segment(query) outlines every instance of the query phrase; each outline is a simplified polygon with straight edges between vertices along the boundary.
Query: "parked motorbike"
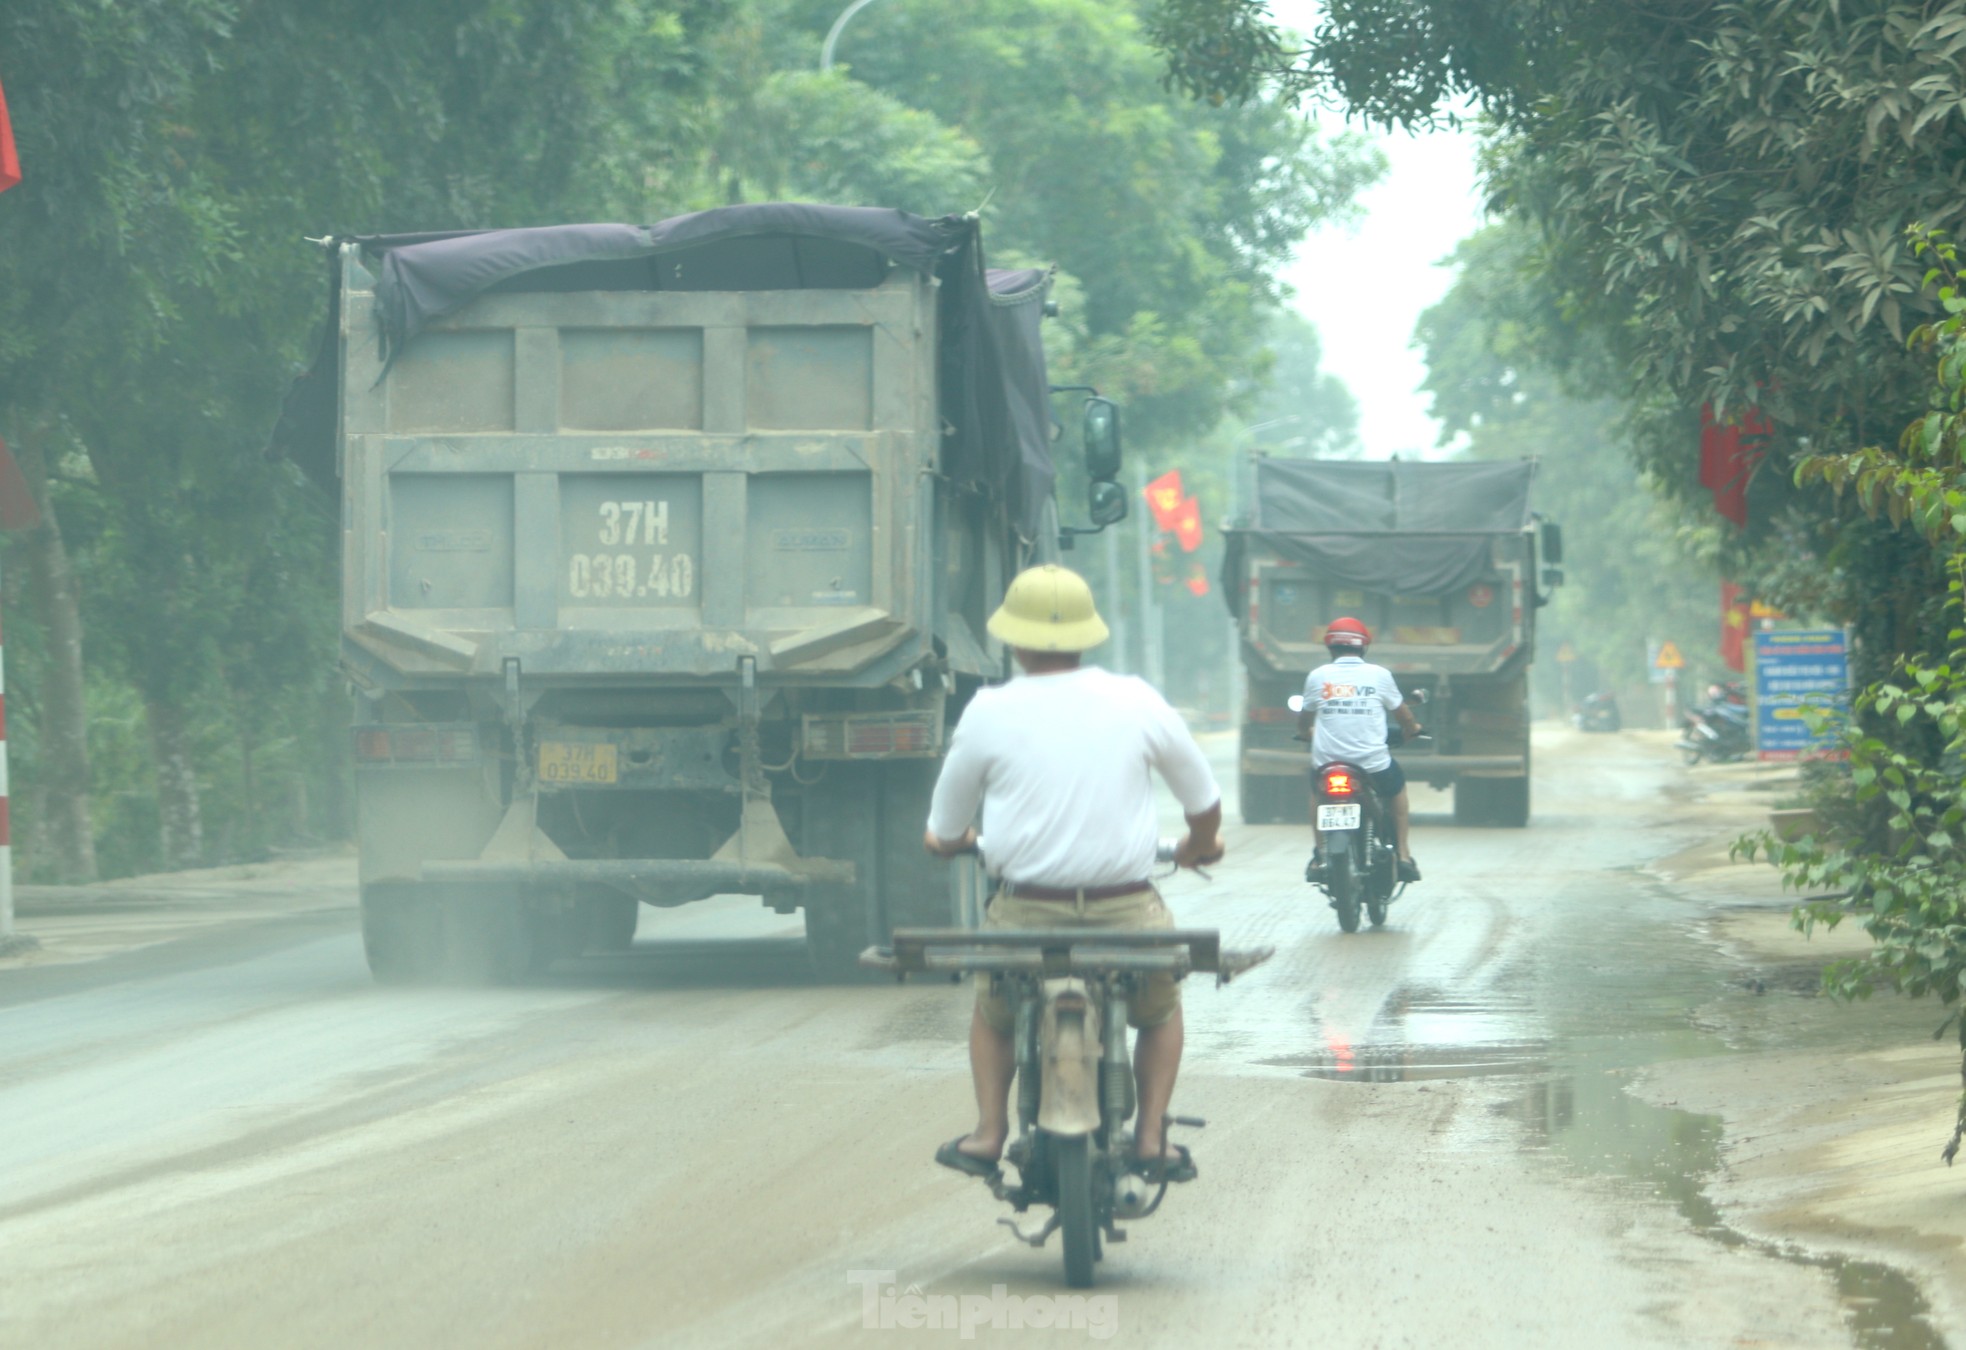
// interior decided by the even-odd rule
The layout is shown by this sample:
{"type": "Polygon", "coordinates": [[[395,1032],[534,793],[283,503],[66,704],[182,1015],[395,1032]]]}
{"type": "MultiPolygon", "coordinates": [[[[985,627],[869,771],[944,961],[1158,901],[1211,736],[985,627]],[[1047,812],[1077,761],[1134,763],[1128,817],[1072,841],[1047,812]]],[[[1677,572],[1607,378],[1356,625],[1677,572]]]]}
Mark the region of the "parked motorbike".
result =
{"type": "MultiPolygon", "coordinates": [[[[1361,910],[1375,928],[1384,925],[1390,905],[1402,895],[1406,884],[1398,880],[1396,834],[1390,802],[1381,800],[1366,770],[1347,762],[1335,761],[1313,768],[1317,829],[1325,859],[1321,871],[1314,862],[1306,867],[1305,880],[1325,891],[1343,933],[1355,933],[1360,926],[1361,910]]],[[[1396,725],[1388,727],[1387,744],[1395,749],[1406,742],[1403,730],[1396,725]]],[[[1430,746],[1434,739],[1423,732],[1411,742],[1417,746],[1430,746]]],[[[1416,690],[1408,697],[1416,703],[1425,703],[1425,690],[1416,690]]],[[[1302,711],[1301,695],[1289,699],[1291,711],[1302,711]]]]}
{"type": "MultiPolygon", "coordinates": [[[[1053,1211],[1036,1232],[1026,1232],[1014,1218],[998,1219],[1021,1240],[1039,1249],[1058,1231],[1068,1287],[1089,1288],[1106,1243],[1126,1240],[1121,1224],[1156,1213],[1171,1181],[1164,1172],[1153,1180],[1133,1158],[1132,1133],[1125,1127],[1136,1107],[1136,1091],[1127,1039],[1126,1004],[1136,982],[1158,972],[1215,974],[1218,986],[1268,960],[1275,949],[1223,950],[1217,930],[905,929],[894,930],[889,947],[868,947],[860,964],[905,978],[912,973],[958,977],[983,972],[999,983],[1015,1010],[1015,1135],[1004,1153],[1018,1179],[1010,1181],[1000,1166],[982,1177],[994,1195],[1021,1215],[1037,1205],[1053,1211]]],[[[1202,1119],[1169,1115],[1164,1125],[1201,1128],[1202,1119]]]]}
{"type": "Polygon", "coordinates": [[[1684,714],[1680,739],[1676,744],[1688,766],[1704,761],[1729,762],[1743,758],[1752,749],[1752,732],[1745,690],[1737,683],[1709,685],[1705,704],[1684,714]]]}
{"type": "Polygon", "coordinates": [[[1621,711],[1615,693],[1608,691],[1598,691],[1588,695],[1582,700],[1573,716],[1574,725],[1580,730],[1587,732],[1605,733],[1619,731],[1622,727],[1621,711]]]}

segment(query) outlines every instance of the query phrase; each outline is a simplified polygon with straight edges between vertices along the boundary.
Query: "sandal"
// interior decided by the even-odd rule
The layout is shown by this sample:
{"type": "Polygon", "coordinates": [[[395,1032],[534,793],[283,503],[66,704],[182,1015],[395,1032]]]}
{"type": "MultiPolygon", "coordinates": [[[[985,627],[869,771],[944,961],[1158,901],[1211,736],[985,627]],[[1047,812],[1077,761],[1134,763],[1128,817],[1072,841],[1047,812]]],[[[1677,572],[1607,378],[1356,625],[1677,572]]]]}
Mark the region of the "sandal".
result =
{"type": "Polygon", "coordinates": [[[959,1145],[969,1136],[965,1133],[945,1143],[936,1150],[934,1157],[937,1163],[968,1176],[984,1179],[988,1179],[1000,1173],[999,1163],[995,1160],[982,1158],[962,1151],[959,1145]]]}
{"type": "Polygon", "coordinates": [[[1132,1158],[1129,1169],[1150,1183],[1175,1183],[1196,1180],[1199,1172],[1186,1146],[1171,1144],[1176,1156],[1155,1158],[1132,1158]]]}

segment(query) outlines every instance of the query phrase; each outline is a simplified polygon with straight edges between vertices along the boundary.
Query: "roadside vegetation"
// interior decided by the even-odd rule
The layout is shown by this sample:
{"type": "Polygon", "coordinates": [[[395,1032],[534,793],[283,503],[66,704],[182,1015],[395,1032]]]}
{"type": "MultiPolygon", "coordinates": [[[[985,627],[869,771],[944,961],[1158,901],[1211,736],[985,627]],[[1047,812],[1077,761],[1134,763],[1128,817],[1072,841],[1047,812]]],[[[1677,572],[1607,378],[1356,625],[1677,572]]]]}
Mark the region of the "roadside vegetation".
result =
{"type": "Polygon", "coordinates": [[[302,236],[664,217],[731,202],[803,198],[941,214],[982,209],[993,264],[1059,264],[1058,383],[1094,383],[1125,402],[1135,458],[1163,467],[1258,402],[1272,371],[1317,386],[1315,336],[1286,331],[1276,272],[1308,228],[1344,216],[1381,161],[1360,136],[1323,137],[1277,97],[1199,105],[1171,88],[1135,8],[1102,0],[887,0],[853,19],[829,74],[816,69],[835,0],[461,0],[399,7],[367,0],[188,0],[170,5],[18,0],[0,8],[0,68],[25,178],[0,198],[0,433],[25,468],[45,523],[3,541],[17,859],[31,880],[72,880],[231,861],[347,836],[347,697],[335,669],[338,540],[333,496],[266,452],[283,392],[311,354],[325,309],[322,257],[302,236]]]}
{"type": "MultiPolygon", "coordinates": [[[[1811,774],[1821,829],[1801,842],[1759,841],[1811,903],[1798,923],[1857,917],[1880,943],[1871,958],[1830,972],[1830,989],[1854,997],[1883,986],[1957,1005],[1966,943],[1961,727],[1966,679],[1959,554],[1966,517],[1960,438],[1966,359],[1955,256],[1940,234],[1958,233],[1966,189],[1966,0],[1868,0],[1831,4],[1736,0],[1689,6],[1635,6],[1612,0],[1334,0],[1311,35],[1281,31],[1263,0],[1162,0],[1152,22],[1177,84],[1209,103],[1290,97],[1395,126],[1478,118],[1486,136],[1485,180],[1501,224],[1463,250],[1461,279],[1424,326],[1438,407],[1477,447],[1518,434],[1556,455],[1561,434],[1522,428],[1553,390],[1587,431],[1610,430],[1654,499],[1630,499],[1625,523],[1594,514],[1588,527],[1619,535],[1633,521],[1686,523],[1692,554],[1786,611],[1850,626],[1857,683],[1849,768],[1811,774]],[[1746,495],[1746,526],[1718,525],[1699,473],[1701,409],[1728,423],[1764,417],[1771,426],[1746,495]],[[1467,374],[1470,347],[1484,361],[1511,342],[1533,374],[1502,384],[1467,374]],[[1471,288],[1484,286],[1474,343],[1463,311],[1471,288]]],[[[1634,553],[1657,523],[1622,541],[1634,553]]]]}

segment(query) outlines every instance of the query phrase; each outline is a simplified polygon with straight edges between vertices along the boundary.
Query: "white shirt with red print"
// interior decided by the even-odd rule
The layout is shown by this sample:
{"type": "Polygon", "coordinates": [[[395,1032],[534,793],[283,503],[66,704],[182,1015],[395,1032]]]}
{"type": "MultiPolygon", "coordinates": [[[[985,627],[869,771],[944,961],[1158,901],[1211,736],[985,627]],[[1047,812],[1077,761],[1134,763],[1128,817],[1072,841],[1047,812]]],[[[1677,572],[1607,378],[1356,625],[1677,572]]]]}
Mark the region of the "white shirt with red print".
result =
{"type": "Polygon", "coordinates": [[[1316,713],[1312,745],[1314,767],[1342,760],[1370,773],[1385,770],[1393,761],[1387,744],[1388,712],[1402,705],[1403,697],[1390,671],[1348,654],[1309,672],[1303,694],[1305,709],[1316,713]]]}

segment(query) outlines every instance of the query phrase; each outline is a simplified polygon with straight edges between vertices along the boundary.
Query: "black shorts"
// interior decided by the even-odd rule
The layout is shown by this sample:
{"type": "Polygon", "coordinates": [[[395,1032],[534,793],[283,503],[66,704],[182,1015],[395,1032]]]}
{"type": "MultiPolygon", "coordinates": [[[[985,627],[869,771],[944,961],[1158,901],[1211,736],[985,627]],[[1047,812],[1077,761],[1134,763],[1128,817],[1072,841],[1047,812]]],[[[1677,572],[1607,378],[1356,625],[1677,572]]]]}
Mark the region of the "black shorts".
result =
{"type": "MultiPolygon", "coordinates": [[[[1377,795],[1383,800],[1389,802],[1407,787],[1407,779],[1401,766],[1395,758],[1386,769],[1378,771],[1366,771],[1366,775],[1377,795]]],[[[1314,788],[1317,783],[1321,769],[1316,767],[1310,772],[1314,788]]]]}

